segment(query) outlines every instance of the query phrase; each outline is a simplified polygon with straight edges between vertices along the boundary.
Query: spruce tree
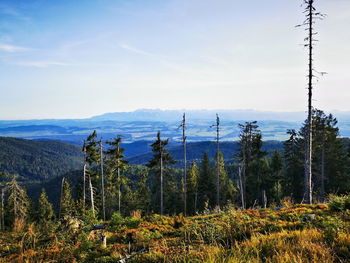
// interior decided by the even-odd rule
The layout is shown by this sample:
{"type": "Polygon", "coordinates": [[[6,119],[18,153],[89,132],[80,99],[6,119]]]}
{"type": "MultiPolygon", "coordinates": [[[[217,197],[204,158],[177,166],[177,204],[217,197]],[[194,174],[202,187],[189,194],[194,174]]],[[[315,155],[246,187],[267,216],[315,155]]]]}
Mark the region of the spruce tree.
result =
{"type": "Polygon", "coordinates": [[[96,183],[97,177],[97,172],[91,169],[92,167],[100,162],[100,156],[98,148],[98,142],[96,141],[97,135],[96,131],[93,131],[93,133],[89,135],[86,141],[85,150],[85,155],[86,161],[90,168],[89,170],[85,170],[88,176],[88,185],[89,189],[90,197],[91,208],[93,216],[95,216],[95,194],[93,184],[96,183]]]}
{"type": "Polygon", "coordinates": [[[188,210],[190,214],[194,214],[197,212],[198,204],[198,194],[199,174],[199,170],[197,165],[195,161],[193,161],[187,172],[187,177],[188,205],[188,210]]]}
{"type": "Polygon", "coordinates": [[[158,132],[156,141],[151,145],[152,149],[152,151],[154,154],[152,159],[148,162],[147,166],[155,171],[158,178],[160,179],[156,181],[156,184],[160,186],[160,214],[163,215],[164,209],[163,201],[164,199],[164,195],[163,191],[164,185],[164,172],[168,166],[175,163],[174,159],[173,158],[170,154],[165,148],[169,143],[169,139],[163,140],[161,140],[160,133],[161,132],[158,132]]]}
{"type": "Polygon", "coordinates": [[[289,139],[284,142],[284,154],[286,177],[286,181],[284,187],[284,195],[292,197],[295,201],[300,202],[302,201],[304,193],[303,188],[304,184],[303,180],[304,160],[304,155],[305,149],[303,140],[299,133],[298,133],[293,129],[287,131],[288,136],[289,134],[289,139]]]}
{"type": "Polygon", "coordinates": [[[229,203],[233,203],[235,193],[235,189],[234,185],[232,181],[229,177],[225,167],[225,163],[223,155],[221,151],[219,151],[218,157],[216,160],[215,166],[219,171],[219,175],[220,183],[219,181],[220,191],[220,201],[221,207],[223,207],[229,203]],[[218,161],[219,163],[216,162],[218,161]]]}
{"type": "Polygon", "coordinates": [[[143,211],[146,213],[150,212],[151,196],[151,191],[147,183],[148,179],[148,174],[147,172],[143,172],[139,175],[139,179],[137,185],[136,196],[137,206],[136,204],[136,209],[143,211]]]}
{"type": "Polygon", "coordinates": [[[25,189],[20,186],[16,180],[16,178],[14,175],[12,180],[9,184],[7,188],[8,192],[8,205],[10,217],[10,219],[15,230],[20,230],[24,225],[26,221],[29,211],[30,204],[29,199],[25,190],[25,189]]]}
{"type": "Polygon", "coordinates": [[[201,161],[200,168],[198,183],[198,206],[199,210],[202,210],[208,206],[212,209],[216,204],[216,183],[215,176],[212,166],[211,168],[209,157],[207,153],[204,153],[201,161]]]}
{"type": "Polygon", "coordinates": [[[39,198],[37,214],[37,218],[39,227],[43,229],[48,229],[51,225],[55,217],[55,216],[52,204],[48,201],[48,198],[44,188],[43,190],[42,188],[41,194],[39,198]]]}
{"type": "Polygon", "coordinates": [[[262,137],[261,132],[258,128],[257,122],[256,121],[252,122],[247,122],[244,124],[239,124],[240,132],[239,137],[240,139],[238,143],[239,145],[238,159],[239,159],[241,171],[240,170],[241,178],[241,189],[240,189],[242,197],[242,207],[245,208],[247,204],[253,204],[257,200],[261,200],[263,196],[263,190],[265,190],[261,188],[261,179],[262,175],[259,169],[261,164],[262,158],[267,154],[262,151],[262,137]]]}
{"type": "Polygon", "coordinates": [[[63,218],[66,216],[73,216],[74,212],[74,202],[72,199],[71,192],[71,188],[69,183],[64,177],[62,180],[60,203],[59,214],[59,218],[63,218]]]}
{"type": "Polygon", "coordinates": [[[270,159],[269,165],[271,170],[272,176],[272,181],[271,183],[273,187],[273,190],[271,194],[272,199],[277,203],[281,200],[283,192],[283,187],[285,184],[285,179],[283,171],[283,160],[281,155],[278,151],[274,151],[270,159]]]}
{"type": "Polygon", "coordinates": [[[109,201],[112,201],[116,197],[118,201],[118,212],[121,213],[121,209],[122,203],[121,205],[122,196],[121,189],[123,184],[125,184],[126,180],[124,180],[121,173],[127,169],[127,163],[124,159],[124,148],[121,147],[122,138],[119,136],[112,141],[107,141],[107,144],[111,146],[106,152],[107,156],[107,160],[106,162],[108,175],[107,173],[107,187],[108,191],[109,201]]]}

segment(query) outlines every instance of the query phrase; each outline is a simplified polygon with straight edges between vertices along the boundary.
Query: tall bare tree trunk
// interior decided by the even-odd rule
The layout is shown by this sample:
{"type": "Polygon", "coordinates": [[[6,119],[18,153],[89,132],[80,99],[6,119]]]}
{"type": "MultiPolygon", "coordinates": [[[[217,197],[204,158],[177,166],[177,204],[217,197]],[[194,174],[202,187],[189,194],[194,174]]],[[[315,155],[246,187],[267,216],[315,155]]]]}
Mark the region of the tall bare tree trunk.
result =
{"type": "Polygon", "coordinates": [[[86,199],[86,169],[87,165],[86,160],[86,148],[85,143],[86,143],[84,139],[84,144],[83,148],[84,158],[83,175],[83,207],[85,211],[86,199]]]}
{"type": "Polygon", "coordinates": [[[309,51],[308,84],[308,108],[307,131],[307,147],[306,156],[307,154],[305,166],[306,167],[305,172],[305,183],[306,181],[305,188],[305,202],[311,204],[312,204],[312,145],[312,94],[313,66],[313,16],[314,8],[313,6],[314,0],[308,0],[308,16],[307,14],[308,21],[308,43],[309,51]]]}
{"type": "Polygon", "coordinates": [[[2,187],[1,192],[1,216],[0,220],[1,224],[1,228],[0,228],[1,230],[5,230],[4,219],[4,190],[2,187]]]}
{"type": "Polygon", "coordinates": [[[240,193],[241,199],[242,209],[245,209],[245,195],[243,185],[242,174],[242,170],[240,165],[239,168],[238,175],[239,179],[239,183],[240,193]]]}
{"type": "Polygon", "coordinates": [[[163,215],[163,158],[162,154],[163,150],[162,151],[161,139],[160,142],[160,182],[161,180],[160,185],[161,183],[160,188],[160,214],[163,215]]]}
{"type": "Polygon", "coordinates": [[[91,203],[91,207],[93,215],[94,217],[95,215],[95,211],[94,200],[94,196],[92,183],[90,173],[88,177],[89,182],[90,198],[91,203]]]}
{"type": "Polygon", "coordinates": [[[184,198],[184,214],[186,217],[187,211],[187,161],[186,142],[186,133],[185,135],[186,127],[186,121],[185,112],[183,115],[182,125],[181,123],[182,129],[182,138],[183,142],[184,160],[184,198]]]}
{"type": "Polygon", "coordinates": [[[121,181],[120,176],[120,169],[118,166],[117,170],[118,186],[118,212],[121,213],[121,184],[120,179],[121,181]]]}
{"type": "Polygon", "coordinates": [[[216,114],[216,127],[217,135],[216,139],[217,143],[217,170],[216,187],[216,200],[217,206],[220,210],[220,171],[219,154],[219,142],[220,138],[219,137],[219,130],[220,120],[218,114],[216,114]]]}
{"type": "Polygon", "coordinates": [[[105,213],[105,201],[104,184],[104,175],[103,158],[103,148],[102,139],[101,137],[100,146],[100,160],[101,168],[100,166],[101,172],[101,179],[102,195],[102,206],[103,218],[104,222],[106,220],[105,213]]]}
{"type": "Polygon", "coordinates": [[[216,124],[209,127],[215,127],[216,129],[216,141],[217,145],[216,158],[217,158],[216,163],[216,205],[220,210],[220,176],[219,157],[219,130],[220,120],[218,114],[216,114],[216,124]]]}

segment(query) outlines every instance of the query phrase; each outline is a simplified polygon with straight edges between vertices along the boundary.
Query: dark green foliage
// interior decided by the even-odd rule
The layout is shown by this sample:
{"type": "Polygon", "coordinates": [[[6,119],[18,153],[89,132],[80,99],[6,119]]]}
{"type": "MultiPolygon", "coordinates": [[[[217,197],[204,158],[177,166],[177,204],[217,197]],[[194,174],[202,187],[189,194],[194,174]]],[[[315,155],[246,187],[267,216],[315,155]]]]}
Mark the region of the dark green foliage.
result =
{"type": "Polygon", "coordinates": [[[106,188],[106,197],[108,209],[106,214],[111,215],[113,208],[117,208],[119,212],[121,212],[122,200],[122,188],[124,188],[127,183],[127,177],[123,176],[123,172],[127,169],[127,163],[124,159],[124,153],[123,155],[124,150],[121,146],[121,137],[117,137],[112,141],[107,141],[107,143],[110,147],[106,152],[107,159],[105,163],[107,168],[107,172],[106,181],[107,181],[106,188]]]}
{"type": "MultiPolygon", "coordinates": [[[[160,133],[158,131],[156,141],[151,145],[153,154],[153,158],[148,162],[147,166],[152,169],[156,177],[154,181],[155,194],[153,200],[155,200],[155,203],[159,203],[159,209],[161,215],[164,211],[163,203],[171,199],[172,193],[175,187],[173,175],[170,171],[169,166],[176,163],[175,161],[166,148],[169,143],[169,139],[161,140],[160,133]],[[159,202],[156,201],[159,200],[159,202]]],[[[171,205],[168,202],[167,205],[171,205]]]]}
{"type": "Polygon", "coordinates": [[[207,153],[204,153],[201,162],[199,171],[198,188],[198,207],[201,212],[206,206],[214,207],[216,202],[215,201],[215,191],[216,187],[215,182],[215,177],[213,169],[210,164],[210,161],[207,153]]]}
{"type": "Polygon", "coordinates": [[[52,224],[54,219],[55,219],[55,216],[52,204],[48,201],[47,195],[44,189],[43,188],[38,202],[37,217],[37,222],[38,226],[44,230],[48,231],[48,230],[52,224]]]}
{"type": "Polygon", "coordinates": [[[12,138],[4,137],[0,137],[0,172],[7,172],[11,174],[17,174],[21,177],[17,179],[28,181],[39,180],[47,180],[64,174],[75,169],[80,168],[82,155],[79,147],[55,141],[36,141],[12,138]]]}
{"type": "Polygon", "coordinates": [[[239,144],[240,146],[238,157],[241,166],[242,172],[242,190],[244,197],[246,206],[250,206],[256,204],[263,205],[264,201],[264,193],[266,185],[268,174],[268,167],[264,158],[268,154],[262,149],[262,145],[263,145],[261,132],[258,128],[257,121],[253,122],[247,122],[243,125],[244,124],[239,124],[241,131],[239,136],[240,138],[239,144]]]}
{"type": "MultiPolygon", "coordinates": [[[[323,201],[328,193],[346,194],[350,189],[349,164],[349,156],[347,156],[343,141],[339,137],[339,131],[337,127],[337,120],[331,114],[327,115],[322,111],[314,109],[312,113],[313,137],[312,147],[313,155],[312,165],[313,181],[313,189],[314,195],[318,200],[323,201]]],[[[292,196],[298,202],[303,201],[304,177],[303,179],[304,167],[306,127],[306,121],[298,133],[294,130],[288,130],[290,137],[285,143],[285,150],[284,154],[286,171],[286,175],[285,194],[292,196]]]]}
{"type": "MultiPolygon", "coordinates": [[[[229,178],[228,173],[225,168],[225,164],[222,152],[220,150],[219,155],[219,166],[220,186],[220,207],[224,207],[228,204],[234,203],[233,202],[235,197],[236,191],[233,181],[229,178]]],[[[217,165],[215,162],[215,167],[217,167],[217,165]]]]}
{"type": "Polygon", "coordinates": [[[286,181],[284,187],[284,194],[292,197],[295,201],[299,202],[303,199],[304,185],[303,181],[304,179],[304,143],[295,130],[288,130],[287,132],[290,137],[284,144],[284,153],[286,173],[286,181]]]}
{"type": "Polygon", "coordinates": [[[187,202],[188,210],[189,214],[194,214],[197,212],[198,206],[198,195],[199,175],[199,170],[197,165],[196,162],[192,162],[191,166],[188,168],[187,177],[187,202]]]}
{"type": "Polygon", "coordinates": [[[74,212],[74,201],[72,198],[71,192],[71,188],[69,182],[63,178],[61,187],[62,187],[61,191],[60,204],[59,214],[59,218],[62,218],[66,216],[73,216],[74,212]]]}
{"type": "Polygon", "coordinates": [[[331,195],[329,199],[329,207],[332,211],[339,212],[345,212],[346,210],[350,210],[350,195],[345,195],[339,196],[331,195]]]}

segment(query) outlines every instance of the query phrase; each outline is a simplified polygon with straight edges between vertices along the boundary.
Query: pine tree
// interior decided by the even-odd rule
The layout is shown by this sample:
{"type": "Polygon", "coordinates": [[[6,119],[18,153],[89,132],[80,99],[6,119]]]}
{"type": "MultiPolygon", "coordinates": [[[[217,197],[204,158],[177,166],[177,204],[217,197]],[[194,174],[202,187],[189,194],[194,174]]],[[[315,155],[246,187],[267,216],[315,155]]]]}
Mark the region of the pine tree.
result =
{"type": "Polygon", "coordinates": [[[48,201],[48,198],[46,193],[44,189],[42,189],[41,194],[39,198],[37,214],[38,224],[42,229],[48,229],[52,223],[55,217],[55,216],[52,204],[48,201]]]}
{"type": "Polygon", "coordinates": [[[158,132],[156,141],[151,145],[152,149],[153,154],[154,153],[153,157],[149,162],[147,165],[150,168],[154,170],[159,178],[157,185],[160,185],[160,214],[163,215],[164,209],[163,203],[164,195],[163,191],[164,183],[164,171],[166,168],[168,166],[175,163],[174,159],[173,158],[170,154],[165,148],[169,143],[169,139],[163,140],[161,140],[160,133],[161,132],[158,132]]]}
{"type": "Polygon", "coordinates": [[[151,191],[147,183],[148,179],[148,173],[146,172],[142,172],[140,175],[137,186],[136,194],[136,198],[137,202],[136,209],[143,211],[145,211],[145,213],[148,213],[150,211],[151,197],[151,191]]]}
{"type": "Polygon", "coordinates": [[[198,194],[199,174],[199,170],[197,166],[196,162],[192,162],[192,163],[188,170],[187,175],[187,183],[188,189],[187,187],[188,193],[188,210],[190,214],[194,214],[197,212],[198,204],[198,194]]]}
{"type": "MultiPolygon", "coordinates": [[[[97,135],[96,131],[92,131],[94,132],[90,135],[89,135],[86,141],[85,152],[86,163],[91,167],[96,164],[100,163],[100,155],[97,146],[98,146],[98,142],[96,141],[97,135]]],[[[88,176],[88,181],[90,196],[91,208],[93,216],[95,216],[95,195],[94,190],[93,183],[97,178],[97,173],[91,169],[87,170],[86,171],[86,172],[88,176]]]]}
{"type": "Polygon", "coordinates": [[[219,171],[219,175],[220,183],[219,181],[220,191],[220,203],[222,207],[228,204],[233,202],[235,193],[235,189],[234,185],[232,181],[228,176],[228,174],[225,167],[225,163],[223,155],[221,151],[219,151],[218,157],[215,166],[219,171]],[[217,161],[218,161],[220,162],[218,164],[217,161]]]}
{"type": "Polygon", "coordinates": [[[304,151],[305,153],[304,141],[300,135],[293,129],[287,131],[288,136],[289,134],[289,139],[284,142],[284,155],[286,174],[286,181],[283,189],[284,195],[292,197],[295,201],[300,202],[302,201],[304,193],[303,188],[304,184],[303,180],[304,160],[304,151]]]}
{"type": "Polygon", "coordinates": [[[24,225],[28,215],[29,211],[30,204],[29,199],[26,192],[24,188],[23,188],[17,183],[16,178],[14,175],[12,180],[9,184],[7,189],[9,194],[8,199],[8,206],[10,214],[11,221],[13,226],[15,230],[17,230],[21,229],[24,225]]]}
{"type": "Polygon", "coordinates": [[[273,186],[273,190],[271,193],[271,197],[276,203],[280,201],[282,197],[283,191],[283,187],[285,184],[285,178],[283,172],[283,160],[281,155],[278,151],[274,151],[269,164],[271,170],[272,176],[272,181],[267,183],[274,185],[273,186]]]}
{"type": "Polygon", "coordinates": [[[198,183],[198,210],[202,210],[208,206],[213,208],[215,206],[216,202],[216,191],[215,176],[212,167],[211,168],[209,157],[207,153],[204,153],[201,161],[200,168],[198,183]]]}
{"type": "Polygon", "coordinates": [[[110,197],[117,197],[118,203],[118,210],[121,214],[121,202],[122,198],[121,193],[121,188],[125,180],[123,180],[121,173],[127,169],[127,163],[124,159],[124,153],[123,155],[124,150],[121,146],[122,141],[120,135],[112,141],[107,141],[107,144],[111,146],[106,152],[108,158],[106,163],[108,170],[108,193],[110,197]]]}
{"type": "Polygon", "coordinates": [[[262,137],[261,132],[258,128],[257,122],[255,121],[253,122],[247,122],[243,125],[244,124],[239,124],[239,128],[241,129],[239,137],[239,148],[238,157],[240,162],[241,172],[240,171],[241,177],[241,189],[240,189],[242,197],[242,207],[245,208],[247,204],[253,204],[257,200],[262,200],[264,195],[263,194],[264,189],[262,189],[262,176],[260,168],[261,166],[261,162],[266,153],[262,151],[262,137]]]}
{"type": "Polygon", "coordinates": [[[74,213],[74,202],[72,199],[71,192],[71,188],[69,182],[64,178],[62,179],[61,192],[60,203],[59,214],[59,218],[63,218],[66,216],[72,216],[74,213]]]}

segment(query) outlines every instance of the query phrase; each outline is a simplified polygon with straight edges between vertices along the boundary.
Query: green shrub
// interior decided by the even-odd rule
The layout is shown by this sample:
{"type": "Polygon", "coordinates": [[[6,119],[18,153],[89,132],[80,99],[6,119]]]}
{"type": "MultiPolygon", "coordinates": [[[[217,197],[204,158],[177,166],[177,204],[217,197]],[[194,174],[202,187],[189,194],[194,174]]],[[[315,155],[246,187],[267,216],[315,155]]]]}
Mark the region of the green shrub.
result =
{"type": "Polygon", "coordinates": [[[123,225],[125,224],[124,221],[124,217],[123,219],[122,215],[118,212],[115,213],[114,212],[111,218],[110,225],[111,229],[115,231],[116,230],[121,230],[123,225]]]}
{"type": "Polygon", "coordinates": [[[350,195],[346,195],[340,196],[330,195],[329,200],[329,206],[330,210],[337,212],[340,212],[350,209],[350,195]]]}

